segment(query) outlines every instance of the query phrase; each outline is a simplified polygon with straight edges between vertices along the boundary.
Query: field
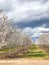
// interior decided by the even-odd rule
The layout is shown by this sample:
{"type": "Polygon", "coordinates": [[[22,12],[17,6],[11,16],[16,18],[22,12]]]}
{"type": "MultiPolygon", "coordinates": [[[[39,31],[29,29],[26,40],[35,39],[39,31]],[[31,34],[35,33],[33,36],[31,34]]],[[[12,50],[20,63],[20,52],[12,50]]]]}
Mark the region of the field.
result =
{"type": "MultiPolygon", "coordinates": [[[[0,49],[0,57],[4,56],[3,57],[3,59],[6,58],[10,59],[14,59],[15,57],[15,59],[20,58],[26,58],[31,59],[35,59],[39,60],[40,58],[40,60],[47,59],[45,60],[49,59],[49,55],[46,50],[48,49],[45,50],[45,48],[43,49],[39,47],[41,46],[35,45],[34,44],[28,47],[23,47],[23,46],[16,49],[17,48],[13,48],[9,49],[8,48],[4,49],[0,49]],[[17,52],[14,52],[15,51],[17,52]]],[[[46,48],[47,48],[47,47],[46,46],[46,48]]],[[[49,47],[48,46],[48,48],[49,48],[49,47]]]]}
{"type": "Polygon", "coordinates": [[[0,65],[49,65],[49,60],[38,60],[26,59],[17,59],[15,60],[0,60],[0,65]]]}

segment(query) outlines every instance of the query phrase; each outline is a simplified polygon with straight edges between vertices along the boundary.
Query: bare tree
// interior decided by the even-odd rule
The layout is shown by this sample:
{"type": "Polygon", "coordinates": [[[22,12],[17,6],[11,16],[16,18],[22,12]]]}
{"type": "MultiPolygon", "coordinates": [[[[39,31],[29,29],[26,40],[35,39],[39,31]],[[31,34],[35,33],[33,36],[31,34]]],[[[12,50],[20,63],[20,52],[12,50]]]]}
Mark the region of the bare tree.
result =
{"type": "Polygon", "coordinates": [[[6,47],[7,49],[7,47],[12,49],[13,47],[22,46],[27,46],[31,44],[32,42],[30,38],[26,35],[22,34],[21,29],[15,28],[16,29],[12,28],[11,24],[11,20],[9,19],[8,18],[3,11],[0,11],[0,48],[2,48],[6,47]]]}
{"type": "Polygon", "coordinates": [[[10,22],[7,16],[6,17],[3,11],[1,11],[0,14],[0,47],[6,45],[7,42],[5,42],[5,38],[8,33],[9,33],[10,29],[10,22]]]}
{"type": "Polygon", "coordinates": [[[49,45],[49,33],[44,33],[46,34],[42,34],[40,38],[37,40],[37,44],[42,45],[49,45]]]}

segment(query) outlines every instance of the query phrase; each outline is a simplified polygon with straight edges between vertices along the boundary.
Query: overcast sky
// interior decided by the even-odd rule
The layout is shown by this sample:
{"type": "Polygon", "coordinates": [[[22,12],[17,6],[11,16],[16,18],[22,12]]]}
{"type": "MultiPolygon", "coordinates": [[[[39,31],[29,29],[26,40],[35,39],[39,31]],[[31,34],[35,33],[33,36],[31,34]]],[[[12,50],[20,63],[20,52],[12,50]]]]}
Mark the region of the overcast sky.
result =
{"type": "Polygon", "coordinates": [[[23,28],[23,33],[28,34],[32,37],[33,41],[34,40],[44,33],[49,32],[49,0],[0,0],[0,9],[2,9],[7,12],[8,17],[11,18],[12,17],[16,19],[14,19],[14,23],[15,27],[16,25],[21,28],[23,28]]]}

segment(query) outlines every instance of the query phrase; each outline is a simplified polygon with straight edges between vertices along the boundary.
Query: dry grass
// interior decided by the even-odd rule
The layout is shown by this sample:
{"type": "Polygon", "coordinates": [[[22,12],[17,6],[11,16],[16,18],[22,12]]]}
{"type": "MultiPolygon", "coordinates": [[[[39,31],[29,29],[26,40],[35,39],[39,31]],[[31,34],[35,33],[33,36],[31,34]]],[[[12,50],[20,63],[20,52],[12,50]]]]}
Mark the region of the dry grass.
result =
{"type": "Polygon", "coordinates": [[[15,60],[0,60],[0,65],[49,65],[49,60],[38,60],[26,59],[17,59],[15,60]]]}

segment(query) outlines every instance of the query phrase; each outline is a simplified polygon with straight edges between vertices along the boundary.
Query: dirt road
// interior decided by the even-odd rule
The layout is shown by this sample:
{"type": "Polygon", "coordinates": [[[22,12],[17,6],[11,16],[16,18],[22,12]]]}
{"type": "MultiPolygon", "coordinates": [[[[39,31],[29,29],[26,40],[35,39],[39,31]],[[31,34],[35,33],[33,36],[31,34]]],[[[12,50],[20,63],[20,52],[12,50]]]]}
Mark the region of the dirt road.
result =
{"type": "Polygon", "coordinates": [[[49,65],[49,60],[37,60],[25,59],[17,59],[15,60],[0,60],[0,65],[49,65]]]}

